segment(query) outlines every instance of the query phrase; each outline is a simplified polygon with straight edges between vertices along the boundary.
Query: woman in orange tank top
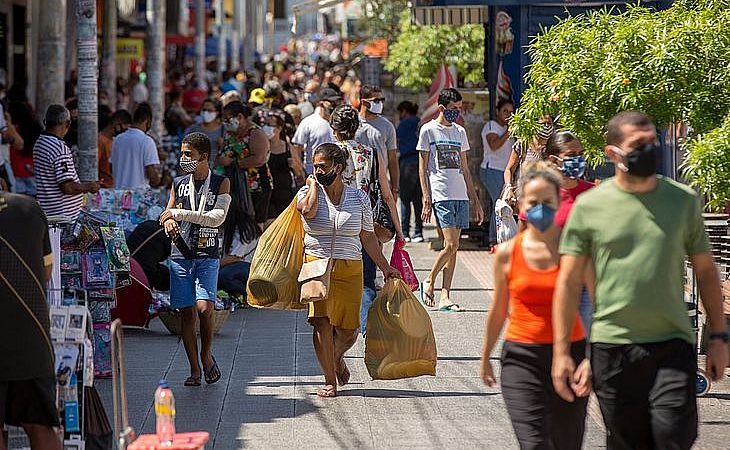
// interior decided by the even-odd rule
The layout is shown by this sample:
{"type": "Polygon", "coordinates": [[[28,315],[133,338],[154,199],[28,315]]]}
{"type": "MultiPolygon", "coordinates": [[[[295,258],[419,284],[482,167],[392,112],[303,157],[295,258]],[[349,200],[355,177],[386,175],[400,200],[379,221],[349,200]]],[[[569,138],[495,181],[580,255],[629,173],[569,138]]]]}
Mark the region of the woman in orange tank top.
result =
{"type": "Polygon", "coordinates": [[[572,353],[578,368],[573,386],[576,396],[575,402],[565,402],[554,392],[551,375],[553,332],[552,321],[552,300],[559,269],[559,247],[560,229],[553,221],[560,204],[560,176],[547,162],[536,162],[525,166],[520,179],[521,192],[520,209],[527,212],[527,227],[513,239],[497,247],[494,266],[494,299],[486,320],[485,341],[482,358],[481,374],[486,386],[495,386],[496,380],[490,359],[491,353],[500,336],[505,320],[509,319],[502,354],[501,384],[503,397],[521,449],[580,449],[582,445],[587,399],[590,389],[590,367],[585,357],[585,340],[583,327],[577,316],[571,333],[572,353]]]}

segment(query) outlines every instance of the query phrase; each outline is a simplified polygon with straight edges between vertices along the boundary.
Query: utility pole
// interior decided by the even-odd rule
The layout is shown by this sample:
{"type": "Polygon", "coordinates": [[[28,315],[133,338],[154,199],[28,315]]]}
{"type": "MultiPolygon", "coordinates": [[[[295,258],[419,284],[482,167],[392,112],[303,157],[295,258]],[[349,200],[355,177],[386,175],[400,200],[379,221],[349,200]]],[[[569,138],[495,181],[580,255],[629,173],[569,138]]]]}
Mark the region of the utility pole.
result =
{"type": "Polygon", "coordinates": [[[104,12],[102,38],[102,44],[103,48],[102,53],[101,76],[101,82],[102,90],[106,92],[108,97],[110,106],[112,110],[116,110],[116,53],[117,31],[117,0],[104,0],[104,12]]]}
{"type": "Polygon", "coordinates": [[[97,39],[96,0],[76,0],[77,32],[78,107],[79,111],[78,128],[78,174],[81,181],[98,181],[98,75],[97,56],[98,52],[97,39]]]}
{"type": "Polygon", "coordinates": [[[207,86],[205,61],[205,49],[206,35],[205,31],[206,19],[206,15],[205,0],[196,0],[195,5],[195,30],[196,34],[195,43],[195,72],[200,87],[207,86]]]}
{"type": "Polygon", "coordinates": [[[266,20],[268,27],[268,52],[273,58],[274,52],[274,44],[275,25],[274,21],[275,13],[275,4],[274,0],[268,0],[268,3],[266,15],[266,20]]]}
{"type": "Polygon", "coordinates": [[[66,30],[66,0],[43,0],[39,10],[38,62],[44,69],[38,71],[37,86],[36,110],[40,119],[44,118],[46,110],[50,104],[63,104],[64,98],[66,30]]]}
{"type": "Polygon", "coordinates": [[[163,133],[164,103],[165,102],[164,91],[165,57],[166,11],[166,0],[151,0],[148,4],[152,3],[151,22],[148,27],[147,58],[146,70],[148,77],[149,100],[153,113],[153,119],[151,133],[152,137],[160,144],[163,133]]]}
{"type": "Polygon", "coordinates": [[[240,59],[241,24],[243,0],[233,0],[234,12],[232,32],[232,47],[231,70],[236,72],[241,68],[240,59]]]}
{"type": "Polygon", "coordinates": [[[222,73],[227,70],[227,34],[225,30],[225,13],[223,0],[216,0],[216,26],[218,35],[217,64],[217,69],[218,77],[222,82],[222,73]]]}

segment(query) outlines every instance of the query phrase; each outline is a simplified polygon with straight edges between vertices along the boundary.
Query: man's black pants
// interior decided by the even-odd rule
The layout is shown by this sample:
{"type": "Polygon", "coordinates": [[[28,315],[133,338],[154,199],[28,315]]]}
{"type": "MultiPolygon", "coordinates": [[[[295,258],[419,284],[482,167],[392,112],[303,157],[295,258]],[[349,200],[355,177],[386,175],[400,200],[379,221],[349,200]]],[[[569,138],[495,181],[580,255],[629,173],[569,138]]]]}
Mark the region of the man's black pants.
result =
{"type": "Polygon", "coordinates": [[[695,386],[697,362],[694,347],[688,342],[677,339],[657,343],[618,345],[597,343],[592,345],[592,368],[594,379],[594,389],[599,401],[607,431],[607,449],[612,450],[632,450],[655,449],[670,450],[691,448],[697,436],[698,421],[695,386]]]}

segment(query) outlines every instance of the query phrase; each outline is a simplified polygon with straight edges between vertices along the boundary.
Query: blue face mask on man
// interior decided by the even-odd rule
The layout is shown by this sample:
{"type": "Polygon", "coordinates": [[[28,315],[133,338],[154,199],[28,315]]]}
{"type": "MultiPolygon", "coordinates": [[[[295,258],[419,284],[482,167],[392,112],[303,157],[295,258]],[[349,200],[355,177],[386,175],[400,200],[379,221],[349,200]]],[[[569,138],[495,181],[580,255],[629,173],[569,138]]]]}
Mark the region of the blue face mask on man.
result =
{"type": "Polygon", "coordinates": [[[564,176],[572,179],[576,179],[580,178],[584,175],[587,165],[585,158],[581,154],[576,156],[563,158],[562,161],[562,166],[561,170],[564,176]]]}
{"type": "Polygon", "coordinates": [[[527,222],[536,227],[540,232],[544,232],[550,228],[553,225],[556,211],[555,209],[543,203],[538,203],[526,211],[527,218],[527,222]]]}
{"type": "Polygon", "coordinates": [[[461,110],[455,108],[453,109],[445,109],[443,113],[444,115],[444,119],[450,123],[453,123],[457,121],[461,114],[461,110]]]}

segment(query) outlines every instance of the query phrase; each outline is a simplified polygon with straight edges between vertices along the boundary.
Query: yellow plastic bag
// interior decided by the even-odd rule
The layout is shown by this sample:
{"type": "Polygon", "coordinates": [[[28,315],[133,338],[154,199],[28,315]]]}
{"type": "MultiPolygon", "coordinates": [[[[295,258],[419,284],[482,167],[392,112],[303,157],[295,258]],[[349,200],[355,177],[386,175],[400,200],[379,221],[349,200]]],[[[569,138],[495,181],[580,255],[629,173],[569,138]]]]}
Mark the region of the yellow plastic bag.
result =
{"type": "Polygon", "coordinates": [[[253,306],[277,309],[304,309],[308,305],[299,303],[300,287],[297,280],[303,263],[304,250],[303,246],[304,230],[300,213],[296,210],[296,197],[292,202],[267,229],[260,238],[251,265],[251,269],[247,287],[248,302],[253,306]]]}
{"type": "Polygon", "coordinates": [[[436,372],[437,355],[435,339],[429,315],[413,294],[409,286],[401,280],[394,279],[387,282],[375,300],[368,315],[366,336],[365,363],[369,373],[373,379],[383,379],[390,380],[429,375],[435,376],[436,372]]]}

